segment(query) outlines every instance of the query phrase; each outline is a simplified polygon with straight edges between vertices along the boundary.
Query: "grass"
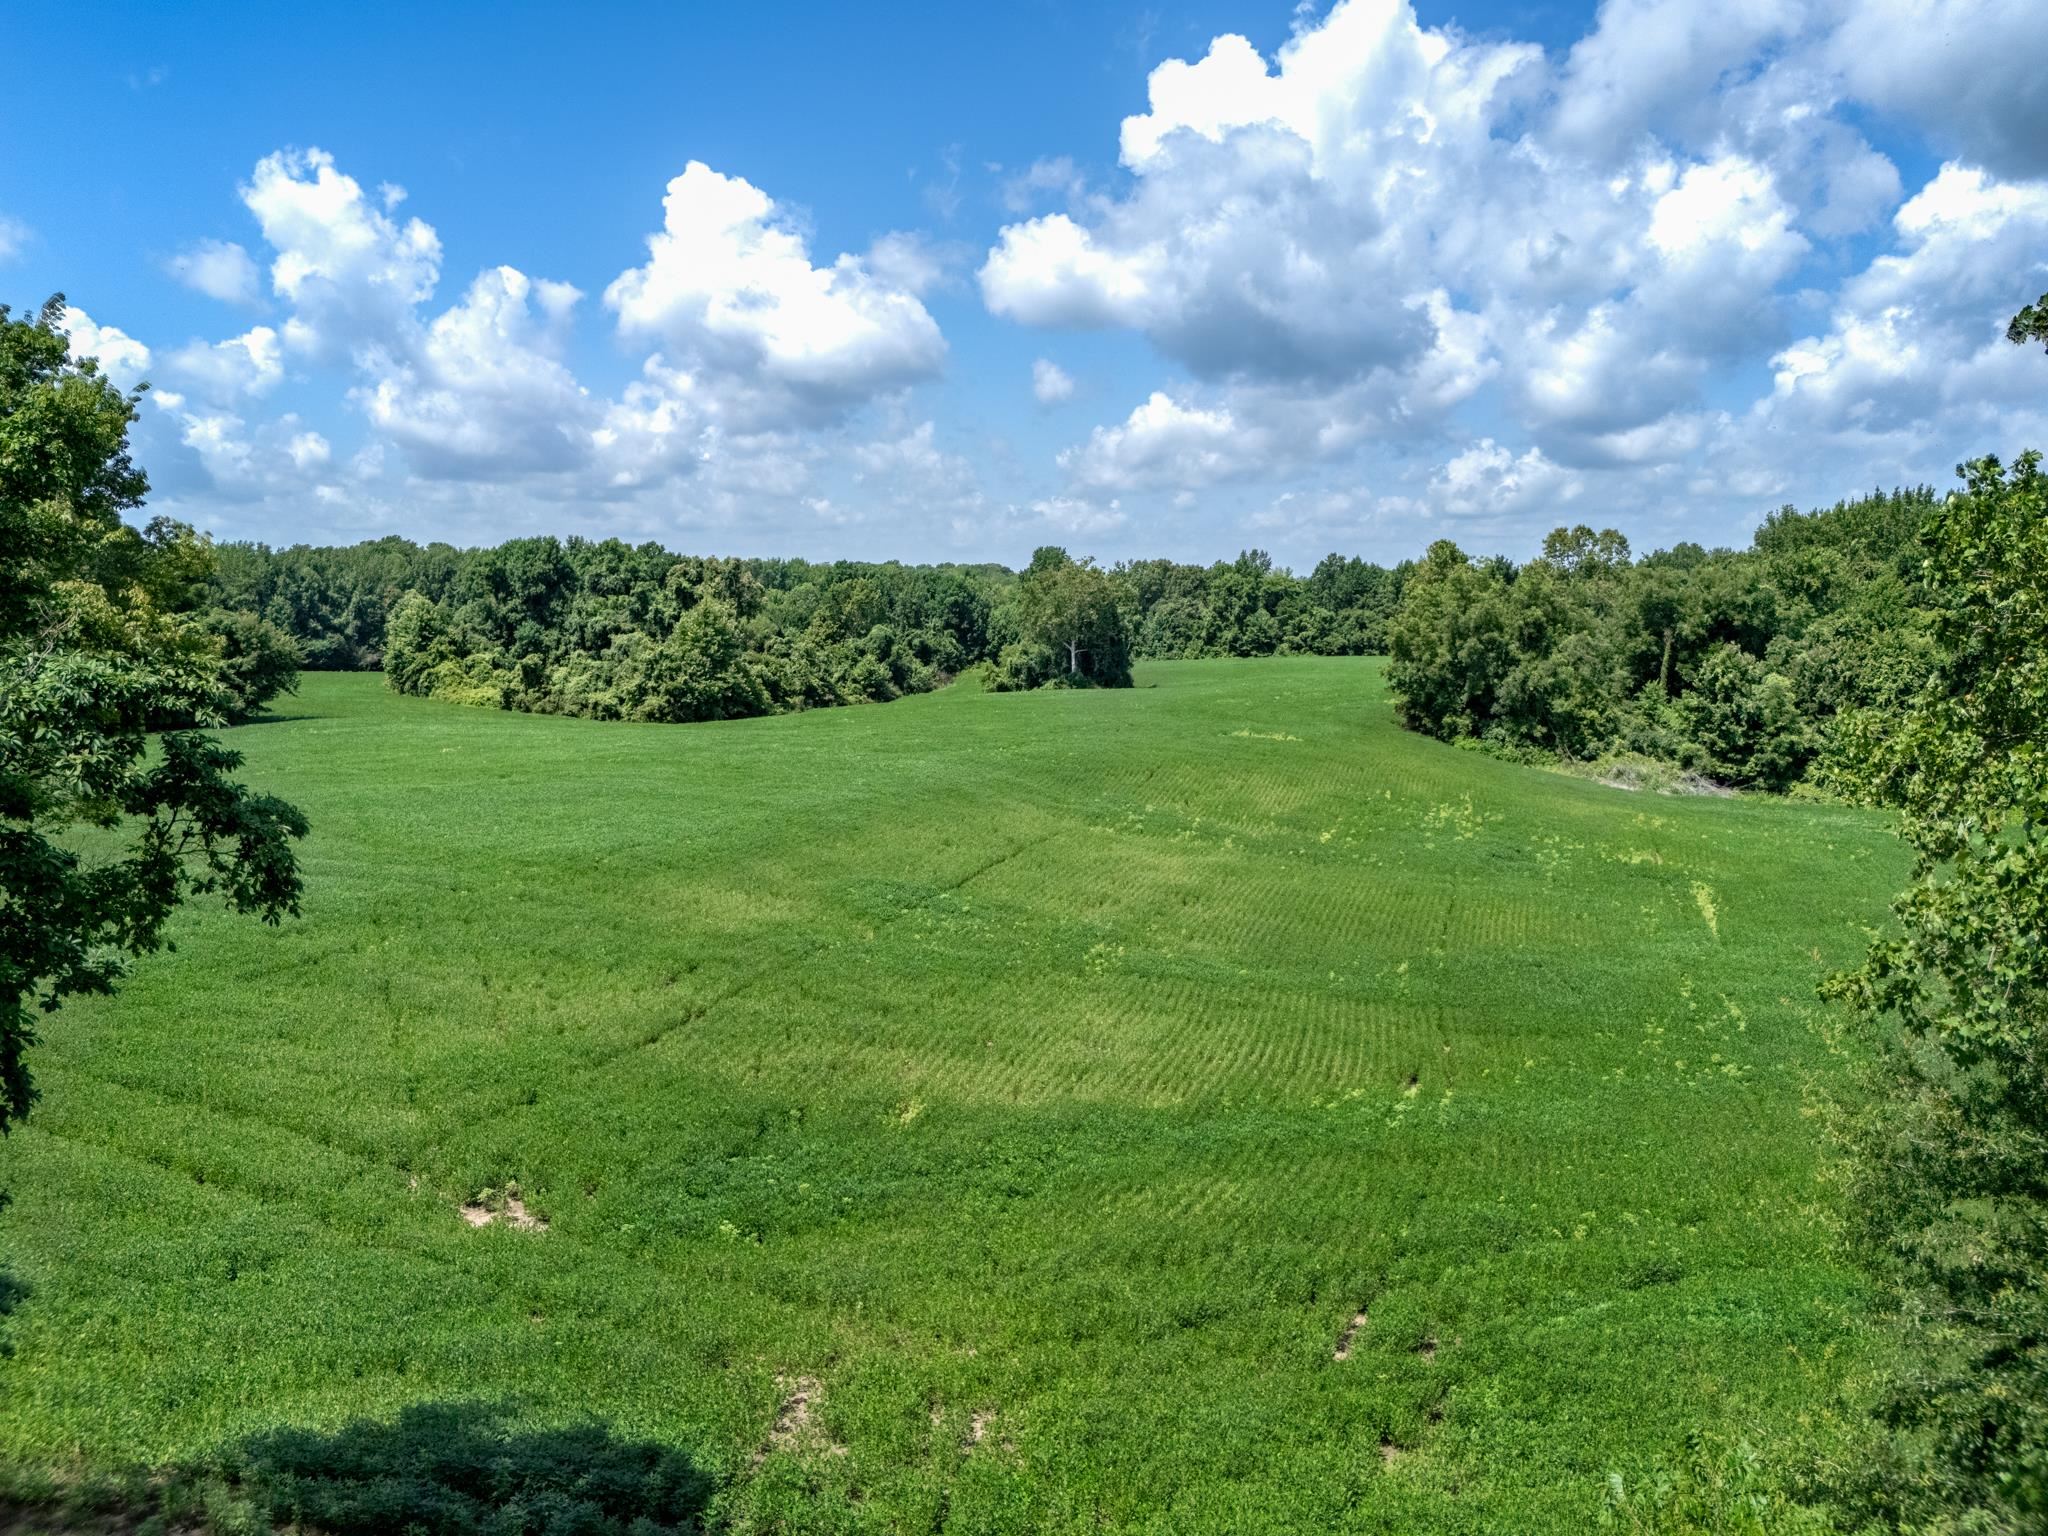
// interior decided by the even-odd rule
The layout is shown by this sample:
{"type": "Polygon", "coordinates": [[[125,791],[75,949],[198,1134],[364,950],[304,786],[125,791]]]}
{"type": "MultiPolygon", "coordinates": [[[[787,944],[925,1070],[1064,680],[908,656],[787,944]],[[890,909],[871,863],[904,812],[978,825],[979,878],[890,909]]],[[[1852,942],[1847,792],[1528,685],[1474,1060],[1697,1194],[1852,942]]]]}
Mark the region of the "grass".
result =
{"type": "Polygon", "coordinates": [[[602,1418],[619,1436],[676,1447],[715,1484],[714,1517],[739,1531],[1582,1532],[1634,1481],[1707,1439],[1785,1462],[1860,1366],[1864,1293],[1817,1218],[1816,1132],[1801,1101],[1829,1059],[1814,1030],[1813,981],[1856,954],[1904,865],[1878,821],[1823,804],[1645,797],[1456,751],[1395,728],[1376,662],[1263,660],[1142,666],[1137,691],[988,696],[967,685],[889,705],[698,727],[619,726],[473,710],[388,694],[374,677],[312,676],[284,719],[233,732],[251,778],[309,813],[307,915],[277,931],[197,912],[115,1000],[67,1006],[34,1058],[47,1098],[0,1152],[0,1258],[18,1298],[0,1325],[0,1466],[16,1491],[108,1470],[187,1463],[283,1430],[323,1433],[427,1403],[490,1402],[536,1430],[602,1418]],[[504,1219],[510,1192],[544,1231],[504,1219]]]}

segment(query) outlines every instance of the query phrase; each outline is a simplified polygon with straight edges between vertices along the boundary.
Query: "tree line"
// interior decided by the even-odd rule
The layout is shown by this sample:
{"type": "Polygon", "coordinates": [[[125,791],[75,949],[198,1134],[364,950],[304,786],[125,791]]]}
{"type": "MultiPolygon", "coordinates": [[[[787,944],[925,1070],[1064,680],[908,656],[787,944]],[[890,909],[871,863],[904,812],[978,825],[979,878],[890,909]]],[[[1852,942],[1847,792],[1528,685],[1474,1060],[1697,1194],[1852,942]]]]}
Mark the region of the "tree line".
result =
{"type": "Polygon", "coordinates": [[[990,687],[1128,686],[1133,659],[1378,652],[1413,563],[1391,569],[1333,554],[1299,578],[1256,550],[1206,566],[1151,560],[1105,567],[1048,545],[1019,573],[996,564],[934,565],[683,556],[651,543],[537,537],[472,550],[389,537],[342,548],[226,543],[215,550],[212,597],[252,653],[288,649],[309,669],[381,669],[399,690],[482,705],[610,719],[691,722],[888,699],[927,690],[965,669],[986,664],[990,687]]]}
{"type": "Polygon", "coordinates": [[[882,700],[925,691],[974,666],[994,689],[1129,685],[1133,660],[1388,653],[1396,707],[1409,727],[1522,759],[1644,758],[1737,787],[1784,791],[1808,777],[1842,712],[1904,700],[1924,675],[1933,649],[1914,539],[1938,498],[1922,487],[1768,517],[1747,550],[1711,550],[1689,542],[1637,559],[1619,532],[1559,527],[1535,560],[1473,559],[1447,540],[1392,568],[1333,553],[1299,577],[1256,549],[1206,566],[1148,559],[1103,566],[1048,545],[1025,568],[702,557],[613,540],[525,538],[478,550],[388,538],[346,547],[220,545],[212,597],[242,668],[288,672],[287,640],[308,668],[381,668],[394,688],[453,701],[605,719],[690,722],[882,700]]]}

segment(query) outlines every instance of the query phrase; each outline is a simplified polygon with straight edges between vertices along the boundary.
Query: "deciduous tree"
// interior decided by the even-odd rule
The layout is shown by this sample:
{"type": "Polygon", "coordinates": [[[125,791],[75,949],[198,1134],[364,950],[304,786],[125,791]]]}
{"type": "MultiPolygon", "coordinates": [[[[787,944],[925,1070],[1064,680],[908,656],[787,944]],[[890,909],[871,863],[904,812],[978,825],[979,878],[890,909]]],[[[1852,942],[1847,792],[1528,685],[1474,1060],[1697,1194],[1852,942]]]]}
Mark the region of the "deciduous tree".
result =
{"type": "Polygon", "coordinates": [[[68,995],[110,991],[131,958],[162,947],[166,920],[191,895],[217,892],[235,909],[275,922],[298,908],[301,884],[291,845],[307,828],[297,809],[235,781],[240,756],[192,726],[221,722],[235,701],[221,674],[221,644],[203,615],[211,550],[187,528],[160,518],[139,531],[122,521],[148,490],[126,447],[138,397],[115,388],[90,360],[71,360],[59,298],[33,319],[14,319],[0,306],[0,1131],[25,1114],[36,1096],[26,1059],[37,1011],[53,1011],[68,995]]]}
{"type": "Polygon", "coordinates": [[[1129,687],[1131,680],[1129,642],[1115,584],[1091,559],[1075,560],[1063,549],[1049,545],[1038,550],[1019,583],[1017,606],[1020,636],[999,661],[995,681],[997,688],[1025,688],[1045,685],[1129,687]]]}
{"type": "Polygon", "coordinates": [[[1906,1362],[1888,1402],[1879,1494],[1903,1526],[1925,1533],[2019,1533],[2048,1525],[2048,482],[2031,452],[2008,469],[1990,457],[1964,466],[1966,489],[1940,506],[1923,535],[1937,649],[1931,676],[1909,709],[1852,715],[1846,782],[1895,811],[1914,858],[1912,881],[1893,907],[1898,931],[1874,944],[1863,966],[1825,987],[1871,1026],[1879,1066],[1870,1098],[1842,1120],[1854,1214],[1867,1251],[1899,1286],[1906,1362]]]}

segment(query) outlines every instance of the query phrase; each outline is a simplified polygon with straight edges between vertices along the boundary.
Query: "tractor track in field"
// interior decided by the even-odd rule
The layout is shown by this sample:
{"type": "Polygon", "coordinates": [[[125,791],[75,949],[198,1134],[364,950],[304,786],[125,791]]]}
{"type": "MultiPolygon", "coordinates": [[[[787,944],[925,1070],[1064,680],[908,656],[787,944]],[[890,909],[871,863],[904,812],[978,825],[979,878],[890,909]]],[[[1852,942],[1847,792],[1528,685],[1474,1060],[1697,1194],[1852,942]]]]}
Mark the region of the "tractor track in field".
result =
{"type": "MultiPolygon", "coordinates": [[[[425,1241],[410,1245],[368,1236],[307,1205],[300,1196],[273,1193],[232,1178],[210,1178],[198,1188],[215,1191],[225,1199],[244,1201],[260,1207],[282,1208],[353,1253],[412,1263],[474,1282],[479,1274],[451,1250],[437,1250],[444,1228],[426,1220],[416,1229],[425,1241]]],[[[97,1154],[172,1180],[190,1180],[185,1171],[132,1150],[38,1126],[35,1135],[87,1153],[97,1154]]],[[[579,1268],[593,1260],[589,1244],[558,1235],[548,1238],[549,1250],[561,1256],[557,1260],[579,1268]]],[[[663,1291],[682,1282],[657,1266],[641,1265],[636,1273],[663,1291]]],[[[639,1337],[638,1325],[603,1322],[608,1331],[639,1337]]],[[[437,1214],[447,1210],[446,1204],[435,1195],[430,1200],[437,1214]]],[[[579,1326],[590,1326],[592,1317],[582,1317],[579,1326]]],[[[461,1237],[457,1227],[445,1229],[461,1237]]]]}
{"type": "MultiPolygon", "coordinates": [[[[344,1159],[368,1172],[387,1171],[402,1178],[417,1176],[418,1170],[379,1152],[262,1115],[192,1095],[178,1095],[139,1086],[86,1065],[74,1065],[68,1069],[84,1077],[162,1105],[191,1110],[297,1140],[344,1159]]],[[[783,973],[787,965],[763,966],[688,1008],[680,1018],[644,1037],[578,1063],[559,1081],[571,1083],[609,1067],[624,1058],[653,1046],[783,973]]],[[[1064,828],[1032,838],[989,857],[925,899],[877,922],[877,930],[888,927],[944,895],[955,893],[998,868],[1070,833],[1064,828]]],[[[96,1148],[108,1154],[177,1177],[181,1171],[174,1165],[100,1141],[38,1128],[39,1133],[73,1146],[96,1148]]],[[[266,1204],[292,1204],[295,1209],[306,1210],[299,1197],[265,1191],[261,1186],[209,1177],[211,1185],[266,1204]]],[[[527,1105],[523,1099],[512,1099],[455,1122],[464,1130],[475,1130],[527,1105]]],[[[831,948],[831,940],[816,939],[790,963],[804,964],[831,948]]],[[[415,1251],[359,1242],[357,1247],[401,1254],[415,1251]]],[[[307,1210],[308,1218],[333,1231],[334,1223],[307,1210]]]]}
{"type": "Polygon", "coordinates": [[[64,1069],[86,1079],[156,1103],[199,1112],[246,1126],[257,1127],[372,1168],[387,1168],[401,1174],[411,1175],[417,1171],[394,1161],[378,1150],[329,1137],[302,1127],[201,1096],[173,1094],[153,1086],[144,1087],[95,1067],[73,1064],[64,1069]]]}
{"type": "Polygon", "coordinates": [[[402,1260],[413,1260],[437,1269],[451,1270],[466,1276],[472,1273],[453,1259],[425,1249],[382,1241],[343,1229],[337,1221],[306,1205],[301,1198],[268,1192],[256,1186],[229,1178],[210,1178],[202,1185],[177,1167],[132,1150],[38,1126],[36,1136],[137,1167],[169,1179],[184,1179],[199,1188],[216,1191],[224,1197],[245,1200],[260,1206],[284,1207],[300,1219],[324,1232],[345,1238],[350,1250],[402,1260]]]}
{"type": "MultiPolygon", "coordinates": [[[[655,1047],[676,1033],[702,1020],[715,1010],[786,974],[791,967],[805,965],[834,947],[835,939],[815,938],[793,956],[734,979],[722,989],[690,1006],[680,1017],[632,1041],[579,1061],[557,1080],[565,1085],[577,1082],[632,1055],[655,1047]]],[[[892,927],[912,912],[926,909],[939,898],[956,893],[996,869],[1040,847],[1071,834],[1064,828],[1027,840],[989,858],[951,882],[935,888],[932,894],[874,922],[876,932],[892,927]]],[[[527,1105],[523,1099],[513,1098],[483,1111],[475,1118],[462,1122],[466,1129],[475,1129],[527,1105]]]]}
{"type": "MultiPolygon", "coordinates": [[[[1069,834],[1065,828],[1027,840],[987,860],[951,884],[941,888],[939,894],[953,894],[985,875],[1023,855],[1069,834]]],[[[929,905],[929,899],[923,905],[929,905]]]]}

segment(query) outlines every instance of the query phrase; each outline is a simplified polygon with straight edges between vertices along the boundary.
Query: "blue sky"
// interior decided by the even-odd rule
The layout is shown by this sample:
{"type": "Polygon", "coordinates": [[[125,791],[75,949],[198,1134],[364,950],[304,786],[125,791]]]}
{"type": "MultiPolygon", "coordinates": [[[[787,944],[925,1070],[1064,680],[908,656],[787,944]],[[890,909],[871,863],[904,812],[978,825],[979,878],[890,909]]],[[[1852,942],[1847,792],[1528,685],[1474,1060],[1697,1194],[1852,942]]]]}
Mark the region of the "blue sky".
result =
{"type": "Polygon", "coordinates": [[[13,72],[1,116],[0,294],[24,307],[61,288],[76,308],[73,343],[153,386],[136,439],[164,509],[229,537],[328,541],[396,533],[480,543],[531,531],[627,535],[700,551],[1021,560],[1038,544],[1210,560],[1256,543],[1300,567],[1332,548],[1391,560],[1440,537],[1525,555],[1557,521],[1619,525],[1641,544],[1740,541],[1762,511],[1904,480],[1945,481],[1959,457],[2044,441],[2040,369],[1996,341],[2004,316],[2048,285],[2048,92],[2028,68],[2037,22],[2022,0],[1641,0],[1593,5],[1083,5],[1061,1],[1003,7],[350,7],[72,5],[15,25],[10,48],[62,66],[13,72]]]}

